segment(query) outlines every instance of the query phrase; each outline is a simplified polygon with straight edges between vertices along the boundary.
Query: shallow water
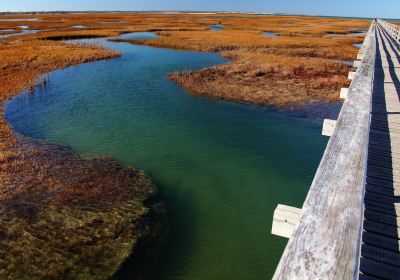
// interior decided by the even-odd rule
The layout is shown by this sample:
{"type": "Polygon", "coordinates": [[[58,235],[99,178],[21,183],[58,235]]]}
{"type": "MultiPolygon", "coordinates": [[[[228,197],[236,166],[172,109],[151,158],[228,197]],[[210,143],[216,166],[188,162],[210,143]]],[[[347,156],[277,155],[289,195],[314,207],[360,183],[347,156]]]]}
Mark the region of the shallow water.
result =
{"type": "MultiPolygon", "coordinates": [[[[21,94],[6,104],[5,116],[15,130],[23,134],[61,143],[69,146],[77,153],[95,155],[109,155],[124,164],[134,166],[150,172],[155,182],[159,185],[168,210],[170,231],[166,253],[161,266],[153,268],[154,274],[150,279],[194,279],[270,279],[277,265],[287,240],[270,234],[273,212],[278,203],[301,207],[328,139],[321,136],[321,120],[295,117],[265,108],[233,103],[193,96],[166,78],[167,73],[205,67],[227,61],[216,54],[162,49],[107,41],[102,39],[80,41],[100,43],[107,47],[123,52],[120,58],[75,66],[49,73],[47,86],[37,87],[33,94],[21,94]]],[[[133,279],[129,271],[124,278],[133,279]]]]}
{"type": "Polygon", "coordinates": [[[212,31],[219,31],[224,29],[223,25],[219,24],[217,25],[212,25],[210,29],[212,31]]]}
{"type": "Polygon", "coordinates": [[[21,32],[13,33],[6,34],[0,35],[0,38],[5,38],[15,36],[30,34],[32,34],[40,32],[40,30],[35,30],[23,29],[21,32]]]}
{"type": "Polygon", "coordinates": [[[0,19],[0,21],[4,22],[9,21],[9,22],[20,21],[36,21],[40,19],[36,18],[18,18],[10,19],[6,19],[2,18],[4,19],[0,19]]]}
{"type": "Polygon", "coordinates": [[[275,33],[269,32],[262,32],[262,35],[268,37],[272,38],[276,38],[279,36],[275,33]]]}
{"type": "Polygon", "coordinates": [[[361,31],[366,32],[370,29],[368,28],[348,28],[348,30],[353,31],[361,31]]]}

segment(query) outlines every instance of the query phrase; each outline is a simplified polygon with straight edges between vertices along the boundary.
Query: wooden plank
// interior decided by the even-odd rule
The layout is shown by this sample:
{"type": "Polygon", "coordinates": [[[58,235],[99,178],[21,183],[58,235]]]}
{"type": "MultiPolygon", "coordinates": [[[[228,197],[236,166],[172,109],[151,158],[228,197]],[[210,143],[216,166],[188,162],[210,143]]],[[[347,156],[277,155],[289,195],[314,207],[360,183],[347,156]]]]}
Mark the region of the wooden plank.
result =
{"type": "Polygon", "coordinates": [[[378,145],[371,144],[369,147],[368,151],[369,153],[374,155],[387,157],[393,159],[399,159],[400,153],[395,150],[390,150],[390,151],[383,149],[378,145]]]}
{"type": "Polygon", "coordinates": [[[362,235],[362,239],[365,244],[369,244],[374,246],[395,252],[400,252],[400,241],[396,238],[392,238],[380,235],[375,233],[364,231],[362,235]]]}
{"type": "Polygon", "coordinates": [[[325,119],[323,123],[322,134],[322,135],[327,136],[332,136],[336,128],[337,121],[335,120],[325,119]]]}
{"type": "Polygon", "coordinates": [[[373,277],[368,275],[362,274],[359,275],[359,280],[381,280],[381,279],[373,277]]]}
{"type": "Polygon", "coordinates": [[[400,208],[393,205],[385,204],[374,201],[369,200],[365,200],[364,204],[366,209],[369,209],[378,212],[384,213],[389,215],[393,215],[400,216],[400,208]]]}
{"type": "Polygon", "coordinates": [[[397,132],[386,132],[378,130],[371,129],[371,132],[374,133],[380,134],[392,137],[393,134],[396,137],[400,137],[400,134],[397,132]]]}
{"type": "Polygon", "coordinates": [[[396,216],[382,213],[380,212],[368,209],[367,208],[364,212],[364,218],[374,222],[383,223],[391,226],[398,227],[399,227],[400,223],[400,218],[396,216]]]}
{"type": "Polygon", "coordinates": [[[396,267],[389,265],[377,262],[367,259],[363,258],[361,261],[360,266],[360,270],[365,274],[377,277],[381,279],[396,280],[400,279],[399,278],[400,273],[400,269],[396,267]]]}
{"type": "Polygon", "coordinates": [[[375,193],[367,192],[365,195],[365,199],[371,201],[375,201],[384,204],[392,205],[396,208],[400,208],[400,205],[396,205],[396,203],[398,204],[400,199],[399,197],[389,196],[380,195],[375,193]]]}
{"type": "Polygon", "coordinates": [[[376,193],[379,194],[389,196],[400,196],[400,189],[394,189],[382,187],[377,186],[369,184],[366,184],[366,192],[376,193]]]}
{"type": "Polygon", "coordinates": [[[367,176],[370,177],[379,179],[389,181],[391,181],[396,183],[400,183],[400,178],[398,178],[386,175],[387,174],[382,174],[378,172],[370,171],[372,170],[367,170],[367,176]]]}
{"type": "Polygon", "coordinates": [[[352,71],[351,70],[348,74],[348,78],[349,80],[353,80],[356,74],[356,72],[352,71]]]}
{"type": "Polygon", "coordinates": [[[382,187],[390,188],[395,189],[400,189],[400,183],[394,183],[391,181],[384,180],[376,178],[371,177],[367,177],[366,180],[367,183],[369,184],[376,185],[382,187]]]}
{"type": "Polygon", "coordinates": [[[289,238],[292,234],[294,230],[296,224],[298,223],[301,212],[301,209],[280,204],[279,203],[274,212],[272,227],[271,233],[278,236],[289,238]]]}
{"type": "Polygon", "coordinates": [[[363,203],[363,191],[365,180],[369,123],[371,107],[370,103],[371,99],[375,57],[375,42],[374,37],[375,27],[373,24],[366,38],[365,55],[361,66],[352,82],[348,99],[343,105],[337,121],[336,129],[329,141],[303,206],[301,216],[293,234],[290,238],[277,268],[273,279],[352,279],[357,272],[359,258],[363,203]]]}
{"type": "MultiPolygon", "coordinates": [[[[368,155],[368,159],[373,165],[375,162],[381,164],[386,165],[399,169],[400,163],[400,159],[396,158],[394,158],[391,156],[387,156],[379,154],[375,154],[371,153],[368,155]]],[[[378,165],[380,164],[375,164],[378,165]]]]}
{"type": "Polygon", "coordinates": [[[347,100],[348,98],[349,93],[349,89],[347,88],[341,88],[340,93],[340,98],[343,99],[347,100]]]}
{"type": "Polygon", "coordinates": [[[390,251],[370,245],[364,244],[362,246],[362,257],[367,258],[371,260],[391,265],[398,267],[400,266],[400,254],[397,252],[390,251]]]}
{"type": "Polygon", "coordinates": [[[378,160],[374,159],[369,156],[368,159],[368,163],[369,165],[373,165],[382,167],[391,168],[399,168],[399,165],[397,164],[393,164],[391,160],[378,160]]]}
{"type": "Polygon", "coordinates": [[[385,175],[392,176],[392,177],[397,175],[398,177],[400,174],[400,170],[393,169],[392,167],[386,168],[388,167],[377,166],[370,164],[368,164],[368,170],[376,172],[378,172],[385,175]]]}
{"type": "Polygon", "coordinates": [[[375,222],[368,220],[364,220],[364,230],[376,233],[376,234],[383,235],[388,237],[400,239],[399,238],[400,229],[396,227],[380,223],[375,222]]]}
{"type": "Polygon", "coordinates": [[[353,63],[353,67],[357,68],[361,66],[362,65],[362,61],[360,60],[355,60],[353,63]]]}
{"type": "Polygon", "coordinates": [[[399,153],[391,151],[385,151],[381,149],[377,146],[373,146],[371,145],[368,150],[369,153],[377,155],[389,157],[393,158],[398,156],[399,154],[399,153]]]}

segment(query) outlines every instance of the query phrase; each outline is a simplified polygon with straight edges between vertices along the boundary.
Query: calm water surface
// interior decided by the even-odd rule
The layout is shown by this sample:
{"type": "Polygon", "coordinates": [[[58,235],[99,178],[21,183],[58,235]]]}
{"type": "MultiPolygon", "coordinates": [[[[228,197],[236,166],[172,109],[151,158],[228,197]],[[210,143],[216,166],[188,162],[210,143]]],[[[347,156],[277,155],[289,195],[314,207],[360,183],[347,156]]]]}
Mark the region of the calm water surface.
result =
{"type": "MultiPolygon", "coordinates": [[[[225,102],[193,96],[169,80],[166,76],[170,72],[201,68],[227,61],[216,54],[161,49],[122,43],[108,42],[104,39],[83,41],[99,43],[123,53],[120,58],[76,66],[50,73],[48,86],[37,88],[33,94],[20,94],[6,105],[6,117],[15,130],[23,134],[56,142],[70,146],[76,152],[88,155],[109,155],[124,164],[141,168],[149,172],[160,187],[168,209],[170,232],[165,258],[161,267],[154,268],[154,275],[151,279],[217,280],[244,279],[270,279],[273,273],[285,246],[287,240],[270,235],[273,212],[278,203],[301,207],[328,139],[321,136],[321,122],[311,119],[294,117],[264,108],[225,102]]],[[[133,275],[126,275],[127,280],[133,275]]]]}
{"type": "Polygon", "coordinates": [[[268,37],[272,38],[276,38],[279,36],[275,33],[269,32],[262,32],[262,35],[268,37]]]}
{"type": "Polygon", "coordinates": [[[40,32],[40,30],[31,30],[27,29],[27,26],[26,28],[20,27],[24,30],[20,31],[22,32],[12,33],[0,35],[0,38],[5,38],[15,36],[23,35],[28,34],[32,34],[40,32]]]}
{"type": "Polygon", "coordinates": [[[212,25],[210,29],[212,31],[219,31],[224,29],[224,26],[222,24],[218,24],[216,25],[212,25]]]}

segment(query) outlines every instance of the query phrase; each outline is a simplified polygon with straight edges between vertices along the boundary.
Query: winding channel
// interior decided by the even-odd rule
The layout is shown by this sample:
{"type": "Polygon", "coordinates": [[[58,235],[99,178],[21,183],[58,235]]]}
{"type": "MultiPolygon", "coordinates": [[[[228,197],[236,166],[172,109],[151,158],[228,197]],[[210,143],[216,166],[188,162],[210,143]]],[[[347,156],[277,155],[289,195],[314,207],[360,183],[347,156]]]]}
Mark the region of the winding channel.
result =
{"type": "MultiPolygon", "coordinates": [[[[228,62],[217,54],[165,49],[125,43],[110,42],[104,39],[78,41],[82,43],[97,43],[122,53],[119,58],[74,66],[49,73],[47,85],[35,89],[33,94],[21,93],[6,104],[5,116],[15,130],[22,134],[55,142],[69,146],[76,152],[83,155],[108,155],[126,165],[134,166],[148,171],[161,190],[161,194],[167,207],[170,227],[167,247],[161,266],[154,268],[154,279],[266,279],[271,278],[286,243],[285,239],[270,235],[273,211],[278,203],[301,207],[328,139],[321,136],[321,120],[291,116],[267,108],[227,102],[194,96],[169,80],[167,74],[176,71],[191,70],[228,62]]],[[[130,280],[132,275],[127,271],[125,277],[130,280]]]]}

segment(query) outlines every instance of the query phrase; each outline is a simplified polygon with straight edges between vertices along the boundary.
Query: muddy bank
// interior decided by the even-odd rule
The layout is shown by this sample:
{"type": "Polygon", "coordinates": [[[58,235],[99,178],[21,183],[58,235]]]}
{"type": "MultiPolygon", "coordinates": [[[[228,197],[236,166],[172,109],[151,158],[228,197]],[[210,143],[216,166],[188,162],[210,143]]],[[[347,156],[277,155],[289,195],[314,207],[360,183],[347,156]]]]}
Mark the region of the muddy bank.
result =
{"type": "MultiPolygon", "coordinates": [[[[20,156],[2,156],[0,160],[1,179],[0,198],[1,202],[0,209],[0,274],[9,279],[41,279],[45,278],[56,279],[107,279],[116,273],[127,258],[134,254],[139,243],[148,242],[150,246],[159,242],[158,235],[164,227],[163,208],[159,201],[150,199],[157,194],[157,188],[152,182],[150,177],[142,171],[132,168],[124,167],[109,159],[101,158],[96,159],[82,158],[75,155],[67,148],[37,140],[17,136],[12,149],[20,156]]],[[[138,275],[142,274],[138,267],[138,275]]]]}

